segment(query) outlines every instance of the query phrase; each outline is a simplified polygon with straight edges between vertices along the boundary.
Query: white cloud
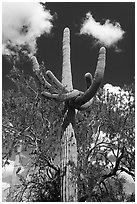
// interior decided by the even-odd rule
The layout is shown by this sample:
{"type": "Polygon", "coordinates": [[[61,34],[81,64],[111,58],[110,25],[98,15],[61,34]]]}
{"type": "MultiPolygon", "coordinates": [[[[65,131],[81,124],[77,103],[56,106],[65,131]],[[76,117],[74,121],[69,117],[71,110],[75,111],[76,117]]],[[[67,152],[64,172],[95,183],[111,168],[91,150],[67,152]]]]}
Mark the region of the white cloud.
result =
{"type": "Polygon", "coordinates": [[[6,166],[2,168],[2,178],[4,182],[2,182],[2,201],[4,202],[6,201],[6,197],[9,191],[10,190],[8,190],[11,184],[11,180],[14,167],[14,161],[9,160],[10,165],[9,163],[9,165],[4,165],[6,166]]]}
{"type": "Polygon", "coordinates": [[[120,51],[117,46],[118,40],[119,42],[122,38],[123,40],[123,36],[125,32],[126,31],[123,31],[119,23],[117,22],[111,22],[111,21],[107,19],[104,24],[100,24],[102,23],[96,21],[93,17],[91,13],[90,12],[86,14],[86,17],[82,25],[80,32],[80,34],[87,34],[93,36],[96,41],[96,43],[103,45],[107,47],[115,47],[116,51],[120,51]]]}
{"type": "Polygon", "coordinates": [[[103,88],[104,88],[105,91],[109,90],[108,91],[109,93],[118,94],[120,93],[121,89],[119,86],[114,86],[110,84],[105,84],[103,88]]]}
{"type": "MultiPolygon", "coordinates": [[[[9,164],[5,165],[6,166],[2,168],[2,177],[5,178],[11,176],[12,176],[14,168],[14,166],[15,162],[11,160],[7,161],[11,164],[7,165],[9,164]]],[[[19,173],[21,174],[24,170],[24,168],[25,167],[21,166],[21,169],[19,173]]]]}
{"type": "Polygon", "coordinates": [[[9,191],[10,184],[5,182],[2,182],[2,200],[3,202],[6,201],[6,197],[9,191]]]}
{"type": "Polygon", "coordinates": [[[10,187],[10,184],[5,182],[2,182],[2,189],[4,190],[10,187]]]}
{"type": "Polygon", "coordinates": [[[131,194],[135,192],[135,183],[132,177],[133,176],[131,176],[125,172],[121,172],[119,175],[119,177],[124,177],[126,181],[126,183],[124,185],[125,193],[127,194],[131,194]]]}
{"type": "Polygon", "coordinates": [[[133,176],[131,176],[125,172],[121,172],[120,175],[121,176],[125,178],[129,183],[134,183],[134,181],[132,177],[133,176]]]}
{"type": "MultiPolygon", "coordinates": [[[[104,93],[106,97],[106,100],[107,100],[107,92],[112,93],[114,96],[115,94],[115,96],[117,100],[117,104],[116,102],[115,107],[113,107],[114,109],[114,111],[117,107],[121,109],[125,109],[129,107],[129,101],[132,104],[134,101],[134,96],[130,96],[129,92],[122,89],[118,86],[114,86],[110,84],[105,84],[103,88],[104,89],[104,93]]],[[[107,101],[106,101],[105,101],[106,104],[107,101]]]]}
{"type": "Polygon", "coordinates": [[[52,22],[51,24],[52,17],[49,12],[48,10],[44,10],[41,4],[37,2],[3,2],[2,7],[2,36],[3,54],[9,55],[14,54],[14,50],[9,49],[9,45],[12,49],[13,47],[16,51],[16,48],[20,50],[22,46],[27,45],[28,51],[34,54],[35,53],[37,49],[36,42],[37,38],[41,36],[45,32],[49,33],[52,27],[52,22]]]}
{"type": "Polygon", "coordinates": [[[6,166],[2,168],[2,177],[5,178],[11,175],[12,175],[14,167],[14,161],[9,160],[10,165],[9,163],[9,165],[4,165],[6,166]]]}

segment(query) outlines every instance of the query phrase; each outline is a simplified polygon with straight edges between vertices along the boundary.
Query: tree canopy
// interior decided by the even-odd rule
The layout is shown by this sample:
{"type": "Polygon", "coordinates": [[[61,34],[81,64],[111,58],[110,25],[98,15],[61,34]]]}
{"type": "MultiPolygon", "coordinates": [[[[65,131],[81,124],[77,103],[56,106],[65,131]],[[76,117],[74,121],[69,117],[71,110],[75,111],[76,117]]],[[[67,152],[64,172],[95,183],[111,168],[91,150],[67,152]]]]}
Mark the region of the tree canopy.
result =
{"type": "MultiPolygon", "coordinates": [[[[3,161],[3,165],[8,165],[8,161],[12,156],[17,154],[17,149],[20,141],[22,141],[22,154],[27,151],[28,155],[28,159],[25,165],[25,173],[17,174],[20,182],[16,187],[15,191],[11,191],[7,199],[15,201],[60,201],[60,150],[60,145],[61,135],[60,128],[62,123],[64,103],[43,98],[41,91],[45,89],[34,76],[27,76],[21,70],[14,66],[8,77],[16,84],[17,90],[11,90],[3,91],[2,102],[3,130],[2,128],[3,161]]],[[[128,173],[134,180],[135,176],[135,109],[134,84],[130,86],[124,86],[118,94],[114,94],[101,88],[96,95],[93,100],[92,106],[87,111],[78,111],[76,117],[76,137],[78,145],[78,167],[77,171],[78,183],[78,193],[79,201],[123,201],[134,200],[134,195],[131,195],[131,198],[126,195],[124,188],[126,180],[121,176],[121,172],[128,173]]],[[[39,67],[43,73],[45,73],[45,68],[43,64],[39,67]]]]}

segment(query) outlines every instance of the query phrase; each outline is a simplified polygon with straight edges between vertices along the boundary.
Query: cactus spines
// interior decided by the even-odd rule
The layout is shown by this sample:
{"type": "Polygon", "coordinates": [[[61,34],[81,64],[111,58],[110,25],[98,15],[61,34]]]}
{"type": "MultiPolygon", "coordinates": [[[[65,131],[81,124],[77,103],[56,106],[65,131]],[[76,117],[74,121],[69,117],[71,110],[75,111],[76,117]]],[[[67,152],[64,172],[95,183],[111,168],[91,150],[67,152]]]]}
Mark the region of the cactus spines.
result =
{"type": "Polygon", "coordinates": [[[35,57],[32,57],[33,70],[42,84],[43,80],[46,87],[50,88],[48,93],[47,90],[41,92],[42,95],[47,98],[54,99],[60,101],[64,101],[65,103],[64,111],[64,115],[62,127],[61,148],[61,162],[60,166],[61,170],[61,201],[66,202],[70,201],[77,202],[77,175],[74,175],[74,171],[76,174],[77,162],[77,143],[74,130],[75,128],[75,116],[76,112],[75,109],[80,110],[85,110],[90,107],[93,101],[93,98],[97,91],[101,83],[104,74],[106,57],[106,50],[104,47],[100,47],[96,70],[95,72],[94,79],[90,73],[85,74],[86,87],[86,91],[82,92],[75,89],[73,89],[71,69],[70,54],[70,32],[69,28],[65,28],[63,35],[63,52],[62,75],[62,83],[57,79],[51,71],[46,71],[47,81],[40,70],[38,63],[35,57]],[[52,88],[56,88],[56,91],[53,93],[49,92],[52,88]]]}

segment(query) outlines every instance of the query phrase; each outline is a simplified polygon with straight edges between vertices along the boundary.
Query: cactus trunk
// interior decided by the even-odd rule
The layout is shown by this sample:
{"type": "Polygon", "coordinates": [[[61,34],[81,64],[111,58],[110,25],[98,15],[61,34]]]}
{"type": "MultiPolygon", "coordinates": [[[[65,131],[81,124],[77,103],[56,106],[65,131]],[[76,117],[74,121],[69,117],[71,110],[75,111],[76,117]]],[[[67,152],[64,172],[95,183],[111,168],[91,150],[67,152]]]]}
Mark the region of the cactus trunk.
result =
{"type": "MultiPolygon", "coordinates": [[[[77,200],[77,177],[76,173],[77,163],[77,144],[74,131],[75,123],[75,109],[72,107],[67,106],[69,107],[68,108],[65,113],[63,122],[62,127],[61,149],[61,201],[64,202],[76,202],[77,200]]],[[[64,32],[63,41],[63,59],[62,80],[62,84],[67,87],[65,88],[69,91],[73,90],[72,79],[70,61],[70,36],[70,32],[68,28],[65,28],[64,32]]]]}
{"type": "Polygon", "coordinates": [[[61,201],[64,202],[68,202],[73,201],[71,202],[77,201],[77,177],[76,173],[77,163],[77,144],[74,131],[75,119],[75,109],[71,108],[70,107],[62,125],[62,131],[63,133],[61,143],[61,150],[62,148],[61,155],[61,201]]]}

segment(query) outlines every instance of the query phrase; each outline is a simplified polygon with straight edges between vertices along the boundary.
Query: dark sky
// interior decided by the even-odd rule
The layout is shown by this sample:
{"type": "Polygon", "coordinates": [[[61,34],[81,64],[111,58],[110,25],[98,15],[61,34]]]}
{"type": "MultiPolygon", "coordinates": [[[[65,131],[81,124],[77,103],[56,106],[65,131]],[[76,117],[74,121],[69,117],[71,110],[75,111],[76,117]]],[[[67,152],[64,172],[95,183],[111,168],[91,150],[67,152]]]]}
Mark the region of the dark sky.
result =
{"type": "MultiPolygon", "coordinates": [[[[46,68],[52,70],[57,77],[61,80],[62,54],[62,35],[64,27],[69,27],[71,30],[71,61],[74,87],[83,90],[85,89],[84,74],[87,72],[91,72],[93,76],[95,70],[98,54],[99,46],[94,46],[93,39],[90,37],[83,35],[79,35],[80,28],[82,21],[86,13],[90,11],[96,20],[100,22],[103,19],[109,19],[112,21],[119,22],[122,28],[125,32],[124,39],[118,42],[118,47],[123,51],[119,52],[115,52],[114,48],[107,48],[107,57],[105,74],[103,84],[109,83],[116,86],[122,86],[125,84],[130,84],[134,82],[135,62],[135,4],[132,2],[106,2],[108,3],[100,2],[57,2],[46,2],[46,8],[49,9],[52,15],[54,14],[53,28],[50,36],[42,35],[37,41],[38,47],[38,51],[36,55],[40,64],[43,60],[45,62],[46,68]]],[[[3,89],[8,89],[14,87],[12,83],[6,76],[10,69],[12,65],[3,55],[2,61],[3,89]]],[[[24,64],[21,68],[24,69],[25,74],[33,74],[28,64],[24,64]]]]}

